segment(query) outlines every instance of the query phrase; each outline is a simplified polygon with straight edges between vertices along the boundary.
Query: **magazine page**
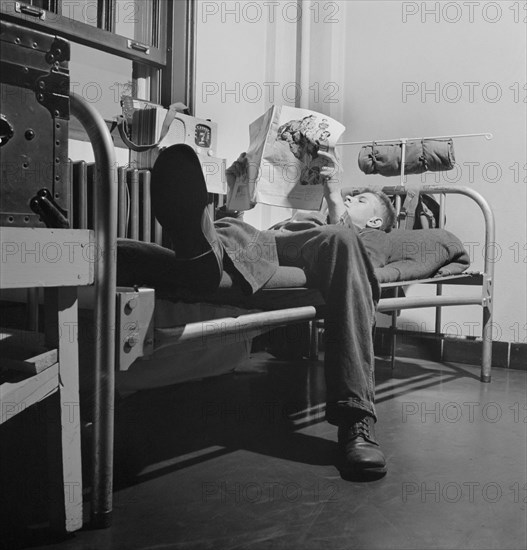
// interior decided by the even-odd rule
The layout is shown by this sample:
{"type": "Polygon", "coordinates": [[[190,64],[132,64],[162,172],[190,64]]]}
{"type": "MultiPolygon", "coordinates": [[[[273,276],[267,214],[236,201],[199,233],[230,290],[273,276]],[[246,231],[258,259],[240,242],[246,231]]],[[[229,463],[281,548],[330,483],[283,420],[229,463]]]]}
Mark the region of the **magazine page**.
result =
{"type": "Polygon", "coordinates": [[[266,113],[250,124],[249,130],[250,140],[250,144],[247,151],[248,167],[248,172],[237,177],[233,187],[228,194],[227,207],[231,210],[248,210],[255,206],[256,202],[256,185],[259,179],[260,166],[268,133],[275,108],[271,107],[266,113]]]}
{"type": "MultiPolygon", "coordinates": [[[[343,125],[328,116],[309,110],[284,106],[278,107],[271,108],[272,113],[266,117],[269,125],[261,159],[257,154],[248,155],[253,177],[257,165],[258,169],[255,184],[257,201],[270,205],[317,211],[321,207],[323,196],[323,182],[319,172],[326,162],[318,153],[319,151],[334,152],[335,145],[345,129],[343,125]]],[[[263,130],[251,137],[250,151],[260,152],[263,130]]]]}

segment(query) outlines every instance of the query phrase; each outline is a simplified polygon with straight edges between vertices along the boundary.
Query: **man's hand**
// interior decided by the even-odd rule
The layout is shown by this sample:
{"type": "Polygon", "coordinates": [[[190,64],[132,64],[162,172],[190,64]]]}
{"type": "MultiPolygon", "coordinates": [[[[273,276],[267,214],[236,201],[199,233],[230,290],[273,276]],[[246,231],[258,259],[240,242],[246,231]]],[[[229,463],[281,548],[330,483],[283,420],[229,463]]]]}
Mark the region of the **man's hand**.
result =
{"type": "Polygon", "coordinates": [[[338,222],[340,218],[346,211],[343,199],[340,192],[341,186],[341,168],[337,158],[333,155],[323,151],[318,151],[318,155],[324,158],[326,165],[319,170],[324,182],[324,194],[328,208],[329,223],[333,224],[338,222]]]}
{"type": "Polygon", "coordinates": [[[319,150],[318,155],[324,159],[324,166],[320,169],[320,174],[324,182],[324,192],[326,197],[335,192],[340,192],[340,178],[341,168],[337,159],[335,156],[327,152],[319,150]]]}
{"type": "Polygon", "coordinates": [[[332,178],[337,176],[340,172],[341,168],[336,156],[326,151],[318,150],[317,155],[324,159],[324,165],[321,169],[321,175],[325,178],[332,178]]]}
{"type": "Polygon", "coordinates": [[[244,175],[248,173],[248,159],[245,152],[240,154],[238,158],[225,172],[228,186],[232,188],[237,178],[244,175]]]}

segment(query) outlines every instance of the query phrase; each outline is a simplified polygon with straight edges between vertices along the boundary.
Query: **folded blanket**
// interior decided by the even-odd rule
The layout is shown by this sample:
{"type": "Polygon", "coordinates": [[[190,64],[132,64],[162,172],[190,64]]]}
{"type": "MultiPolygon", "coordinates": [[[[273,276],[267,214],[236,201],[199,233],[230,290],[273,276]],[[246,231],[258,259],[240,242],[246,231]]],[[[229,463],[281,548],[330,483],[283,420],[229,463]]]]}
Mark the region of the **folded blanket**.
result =
{"type": "Polygon", "coordinates": [[[403,230],[396,229],[388,234],[387,245],[384,250],[385,260],[383,265],[376,266],[375,273],[380,283],[389,282],[412,280],[458,274],[464,272],[470,265],[469,255],[460,240],[452,233],[443,229],[403,230]]]}
{"type": "MultiPolygon", "coordinates": [[[[455,161],[452,138],[445,140],[430,140],[408,141],[406,146],[405,161],[405,174],[418,174],[428,171],[446,171],[453,168],[455,161]]],[[[384,176],[396,176],[401,174],[402,148],[402,143],[378,145],[374,143],[361,148],[358,159],[359,168],[366,174],[380,174],[384,176]]]]}
{"type": "MultiPolygon", "coordinates": [[[[460,240],[452,233],[443,229],[433,229],[411,230],[396,229],[388,233],[374,229],[366,228],[359,231],[359,235],[368,252],[373,265],[379,282],[392,282],[458,274],[464,272],[470,265],[469,256],[460,240]]],[[[325,217],[318,213],[297,212],[292,218],[274,225],[272,229],[280,231],[299,231],[319,226],[325,225],[325,217]]]]}

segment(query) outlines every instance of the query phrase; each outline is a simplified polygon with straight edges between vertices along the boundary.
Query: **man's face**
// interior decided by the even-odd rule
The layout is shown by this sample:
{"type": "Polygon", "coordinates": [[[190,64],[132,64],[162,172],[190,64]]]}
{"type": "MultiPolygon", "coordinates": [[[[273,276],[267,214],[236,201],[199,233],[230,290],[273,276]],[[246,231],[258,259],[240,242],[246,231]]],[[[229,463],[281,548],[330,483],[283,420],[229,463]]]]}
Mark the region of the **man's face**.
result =
{"type": "Polygon", "coordinates": [[[379,201],[375,194],[366,192],[353,196],[350,195],[346,196],[344,203],[345,207],[352,222],[360,228],[369,227],[379,228],[382,224],[383,221],[380,215],[381,209],[379,201]]]}

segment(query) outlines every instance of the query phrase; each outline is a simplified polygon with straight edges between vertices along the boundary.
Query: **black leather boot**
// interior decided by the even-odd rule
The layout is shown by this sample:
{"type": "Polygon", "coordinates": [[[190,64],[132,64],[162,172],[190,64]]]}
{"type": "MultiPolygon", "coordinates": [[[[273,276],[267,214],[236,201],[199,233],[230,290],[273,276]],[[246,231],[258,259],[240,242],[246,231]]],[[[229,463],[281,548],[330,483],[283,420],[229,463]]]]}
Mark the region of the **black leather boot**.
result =
{"type": "Polygon", "coordinates": [[[338,441],[342,454],[342,464],[340,470],[343,478],[352,481],[365,481],[378,479],[384,476],[387,470],[385,457],[375,438],[374,427],[374,420],[372,416],[365,414],[354,422],[350,422],[339,425],[338,434],[338,441]]]}
{"type": "Polygon", "coordinates": [[[223,273],[223,249],[208,211],[208,194],[205,180],[199,159],[191,147],[184,144],[177,144],[162,150],[155,163],[152,171],[151,196],[154,215],[170,237],[181,277],[191,289],[198,291],[213,291],[218,287],[223,273]]]}

